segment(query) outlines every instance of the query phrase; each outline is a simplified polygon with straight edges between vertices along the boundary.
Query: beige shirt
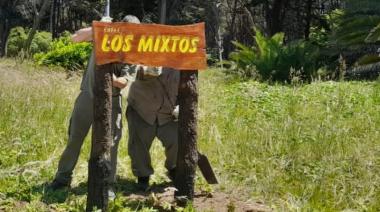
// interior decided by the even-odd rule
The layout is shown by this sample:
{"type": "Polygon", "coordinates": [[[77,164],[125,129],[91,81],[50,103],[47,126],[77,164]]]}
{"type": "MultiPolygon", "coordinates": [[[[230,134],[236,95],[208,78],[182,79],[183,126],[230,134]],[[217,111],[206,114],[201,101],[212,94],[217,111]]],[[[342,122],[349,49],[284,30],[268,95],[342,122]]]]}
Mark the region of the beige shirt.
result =
{"type": "Polygon", "coordinates": [[[173,119],[172,112],[173,111],[177,101],[178,88],[179,82],[179,71],[174,70],[169,68],[163,68],[161,74],[157,77],[144,77],[144,79],[140,79],[137,77],[135,81],[131,85],[129,90],[128,99],[128,105],[134,108],[141,117],[148,123],[153,125],[157,119],[159,125],[165,124],[173,119]]]}

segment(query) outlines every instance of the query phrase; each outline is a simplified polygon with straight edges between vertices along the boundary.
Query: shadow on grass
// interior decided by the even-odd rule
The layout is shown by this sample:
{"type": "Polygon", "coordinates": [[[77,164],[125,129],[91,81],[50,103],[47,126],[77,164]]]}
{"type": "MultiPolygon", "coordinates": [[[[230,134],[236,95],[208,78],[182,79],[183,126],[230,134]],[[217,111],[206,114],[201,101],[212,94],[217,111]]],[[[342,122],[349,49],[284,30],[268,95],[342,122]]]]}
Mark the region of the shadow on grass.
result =
{"type": "MultiPolygon", "coordinates": [[[[147,191],[141,191],[138,186],[134,179],[122,178],[118,178],[117,183],[115,186],[115,191],[122,194],[122,196],[127,197],[127,201],[122,202],[122,207],[131,209],[133,211],[139,211],[145,207],[157,209],[159,211],[171,211],[166,209],[165,209],[157,203],[158,199],[155,199],[154,194],[162,194],[166,192],[166,188],[174,186],[171,184],[173,183],[165,182],[157,184],[152,184],[147,191]]],[[[116,199],[112,207],[118,209],[119,206],[116,199]]]]}
{"type": "Polygon", "coordinates": [[[31,188],[31,193],[34,195],[38,194],[42,195],[41,201],[45,203],[46,204],[61,203],[65,202],[69,194],[69,188],[65,188],[56,190],[54,191],[48,188],[48,184],[46,183],[42,183],[44,184],[35,185],[32,187],[31,188]]]}
{"type": "Polygon", "coordinates": [[[68,197],[70,193],[76,195],[85,195],[87,192],[87,182],[83,182],[78,185],[78,186],[71,188],[66,187],[66,188],[59,189],[55,190],[49,189],[48,184],[49,183],[38,184],[40,185],[34,185],[31,189],[31,194],[35,195],[39,194],[42,195],[41,201],[45,203],[45,204],[64,203],[68,197]]]}
{"type": "Polygon", "coordinates": [[[152,184],[149,189],[150,190],[144,191],[139,190],[139,189],[135,180],[123,178],[119,178],[117,179],[117,183],[115,186],[116,191],[119,192],[123,193],[123,195],[128,196],[134,194],[145,196],[149,196],[152,193],[164,193],[166,188],[172,186],[174,186],[169,182],[165,182],[157,184],[152,184]]]}
{"type": "MultiPolygon", "coordinates": [[[[48,205],[58,203],[64,203],[70,195],[81,196],[87,194],[87,182],[82,182],[75,187],[71,188],[65,188],[54,190],[49,189],[48,183],[44,183],[36,185],[34,185],[25,191],[20,192],[16,192],[13,194],[8,194],[8,197],[13,197],[27,202],[31,200],[33,196],[41,196],[41,201],[48,205]],[[26,195],[28,193],[27,197],[21,196],[22,193],[26,195]]],[[[151,206],[148,199],[151,193],[164,193],[166,188],[173,185],[167,182],[156,184],[152,184],[148,191],[140,191],[134,179],[124,178],[118,178],[117,182],[114,186],[115,192],[119,193],[123,196],[127,196],[128,197],[132,195],[142,197],[141,199],[137,199],[128,201],[125,206],[133,208],[141,208],[145,206],[151,206]]]]}

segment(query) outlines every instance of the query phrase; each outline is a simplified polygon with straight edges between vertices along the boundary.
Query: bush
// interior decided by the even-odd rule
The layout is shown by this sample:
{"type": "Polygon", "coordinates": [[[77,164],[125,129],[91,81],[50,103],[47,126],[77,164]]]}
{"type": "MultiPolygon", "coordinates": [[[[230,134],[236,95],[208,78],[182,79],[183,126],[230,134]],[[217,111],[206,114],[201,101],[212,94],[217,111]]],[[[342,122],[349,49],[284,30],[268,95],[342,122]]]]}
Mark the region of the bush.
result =
{"type": "Polygon", "coordinates": [[[18,54],[21,50],[25,41],[26,41],[27,37],[27,35],[23,27],[16,27],[12,29],[11,28],[10,34],[8,39],[7,52],[7,56],[17,56],[18,54]]]}
{"type": "Polygon", "coordinates": [[[30,47],[30,51],[31,55],[42,52],[46,52],[50,49],[50,45],[52,41],[52,36],[50,32],[42,31],[41,32],[37,32],[34,37],[30,47]]]}
{"type": "Polygon", "coordinates": [[[71,71],[82,70],[86,67],[88,59],[91,53],[92,47],[91,43],[72,43],[67,33],[66,35],[51,43],[50,51],[46,53],[38,53],[34,55],[34,60],[38,65],[59,66],[71,71]]]}
{"type": "Polygon", "coordinates": [[[298,76],[302,78],[302,80],[311,80],[314,75],[316,75],[316,71],[318,68],[318,59],[319,53],[318,48],[307,42],[303,41],[296,41],[286,45],[283,43],[284,39],[284,33],[278,33],[267,39],[259,30],[255,30],[256,34],[255,38],[256,46],[248,47],[238,42],[233,42],[237,49],[236,51],[230,54],[230,59],[234,65],[234,70],[239,72],[244,78],[250,78],[258,74],[262,80],[285,81],[290,82],[292,73],[295,69],[298,76]]]}
{"type": "MultiPolygon", "coordinates": [[[[16,27],[11,30],[8,40],[7,52],[7,56],[14,57],[14,56],[18,56],[20,52],[22,52],[23,47],[25,42],[27,39],[29,30],[26,30],[22,27],[16,27]]],[[[31,55],[42,52],[46,52],[49,50],[51,41],[52,41],[51,37],[51,33],[43,31],[39,32],[36,32],[31,44],[30,51],[31,55]]]]}

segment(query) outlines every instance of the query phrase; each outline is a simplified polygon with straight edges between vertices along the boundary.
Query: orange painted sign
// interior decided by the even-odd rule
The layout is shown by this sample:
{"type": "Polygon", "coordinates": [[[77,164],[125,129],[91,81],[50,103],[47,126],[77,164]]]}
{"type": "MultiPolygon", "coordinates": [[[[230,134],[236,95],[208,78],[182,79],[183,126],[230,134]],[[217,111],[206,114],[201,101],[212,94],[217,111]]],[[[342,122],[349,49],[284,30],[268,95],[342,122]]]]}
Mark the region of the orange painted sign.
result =
{"type": "Polygon", "coordinates": [[[179,70],[195,70],[206,69],[207,65],[206,60],[206,56],[205,27],[204,23],[195,24],[191,25],[175,26],[152,24],[137,24],[121,22],[111,23],[93,21],[93,27],[95,46],[96,64],[101,65],[109,63],[118,62],[134,64],[139,64],[149,66],[160,66],[173,68],[179,70]]]}

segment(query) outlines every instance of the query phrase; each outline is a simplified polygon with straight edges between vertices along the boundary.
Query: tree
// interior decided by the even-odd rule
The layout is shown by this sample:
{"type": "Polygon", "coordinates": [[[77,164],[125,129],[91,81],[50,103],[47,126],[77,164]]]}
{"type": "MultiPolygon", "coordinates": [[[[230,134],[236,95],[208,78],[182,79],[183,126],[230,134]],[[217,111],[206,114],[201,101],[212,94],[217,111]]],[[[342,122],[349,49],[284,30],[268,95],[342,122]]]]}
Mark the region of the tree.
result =
{"type": "Polygon", "coordinates": [[[6,50],[7,42],[10,31],[12,27],[16,25],[16,24],[19,20],[20,15],[16,9],[20,2],[19,0],[2,0],[4,1],[0,1],[0,57],[2,57],[6,55],[6,50]]]}
{"type": "Polygon", "coordinates": [[[49,0],[44,0],[40,10],[38,11],[37,7],[37,3],[36,0],[33,1],[33,6],[35,14],[35,16],[32,28],[31,29],[29,32],[28,37],[24,45],[24,50],[28,53],[33,39],[38,27],[39,27],[41,21],[49,7],[51,1],[49,0]]]}

